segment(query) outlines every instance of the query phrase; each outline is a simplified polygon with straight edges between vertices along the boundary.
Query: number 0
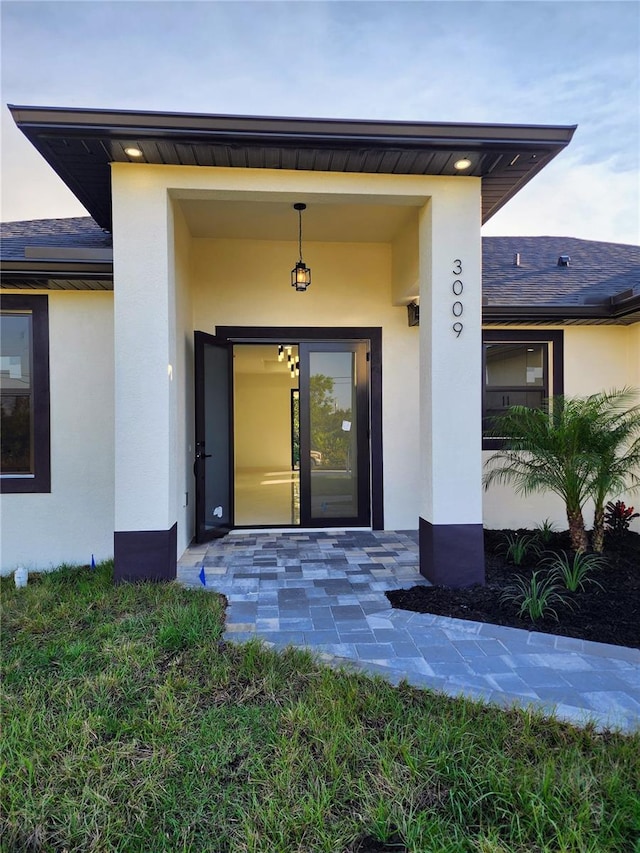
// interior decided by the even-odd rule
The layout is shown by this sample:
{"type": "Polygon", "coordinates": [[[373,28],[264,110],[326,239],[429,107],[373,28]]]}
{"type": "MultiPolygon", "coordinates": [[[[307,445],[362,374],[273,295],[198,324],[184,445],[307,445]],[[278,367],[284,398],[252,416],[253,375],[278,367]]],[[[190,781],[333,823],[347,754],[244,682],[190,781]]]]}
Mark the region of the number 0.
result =
{"type": "Polygon", "coordinates": [[[455,317],[460,317],[463,313],[463,304],[459,301],[455,301],[452,306],[452,312],[455,317]]]}

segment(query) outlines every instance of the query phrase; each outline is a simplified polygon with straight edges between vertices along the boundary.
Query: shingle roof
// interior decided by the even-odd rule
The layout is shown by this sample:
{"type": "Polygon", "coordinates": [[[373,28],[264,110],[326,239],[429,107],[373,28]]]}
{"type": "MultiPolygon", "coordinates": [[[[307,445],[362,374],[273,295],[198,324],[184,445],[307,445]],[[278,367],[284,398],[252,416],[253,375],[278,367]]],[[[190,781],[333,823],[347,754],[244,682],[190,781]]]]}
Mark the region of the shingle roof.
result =
{"type": "Polygon", "coordinates": [[[601,303],[627,290],[633,289],[640,290],[640,247],[631,245],[563,237],[483,237],[483,294],[485,305],[526,306],[577,306],[601,303]],[[569,266],[557,266],[560,255],[569,255],[569,266]],[[520,254],[520,266],[513,264],[516,252],[520,254]]]}
{"type": "Polygon", "coordinates": [[[91,217],[77,217],[73,218],[18,221],[0,224],[0,257],[4,260],[25,260],[25,247],[88,248],[112,248],[112,238],[109,232],[103,231],[91,217]]]}
{"type": "MultiPolygon", "coordinates": [[[[587,240],[567,237],[530,236],[526,237],[483,237],[483,291],[484,313],[490,315],[492,306],[510,308],[523,316],[530,310],[571,308],[588,310],[591,316],[598,316],[598,306],[609,305],[611,298],[631,290],[636,300],[640,295],[640,246],[587,240]],[[569,255],[569,266],[557,266],[560,255],[569,255]],[[519,267],[514,264],[515,254],[519,254],[519,267]]],[[[21,261],[26,267],[25,248],[38,246],[63,249],[106,249],[112,246],[111,234],[101,229],[91,217],[67,218],[4,223],[0,225],[0,256],[4,262],[21,261]]]]}

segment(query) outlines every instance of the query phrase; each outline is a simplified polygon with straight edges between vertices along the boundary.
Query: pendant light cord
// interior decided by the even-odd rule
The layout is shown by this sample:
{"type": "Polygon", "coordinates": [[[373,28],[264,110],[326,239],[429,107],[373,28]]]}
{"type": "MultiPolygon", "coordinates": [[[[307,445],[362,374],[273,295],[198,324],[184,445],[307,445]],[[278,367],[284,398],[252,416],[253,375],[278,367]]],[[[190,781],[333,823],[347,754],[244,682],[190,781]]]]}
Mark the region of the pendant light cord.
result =
{"type": "Polygon", "coordinates": [[[299,261],[302,262],[302,225],[301,220],[302,214],[302,210],[298,210],[299,218],[299,261]]]}

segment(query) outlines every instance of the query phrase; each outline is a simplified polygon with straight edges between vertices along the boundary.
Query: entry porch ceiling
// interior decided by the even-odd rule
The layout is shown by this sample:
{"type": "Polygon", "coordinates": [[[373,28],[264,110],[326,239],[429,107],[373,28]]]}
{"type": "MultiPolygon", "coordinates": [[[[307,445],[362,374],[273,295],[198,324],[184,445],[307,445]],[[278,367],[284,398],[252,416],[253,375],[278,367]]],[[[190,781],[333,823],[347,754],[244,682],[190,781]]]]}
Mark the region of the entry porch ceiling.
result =
{"type": "Polygon", "coordinates": [[[8,105],[15,122],[102,228],[111,229],[110,163],[119,162],[318,171],[479,177],[482,181],[482,218],[485,222],[570,142],[576,126],[552,126],[366,121],[356,120],[258,117],[81,109],[8,105]],[[455,170],[454,162],[467,157],[472,165],[462,173],[455,170]],[[127,147],[139,148],[143,157],[132,158],[124,152],[127,147]]]}
{"type": "Polygon", "coordinates": [[[353,200],[342,198],[340,202],[308,194],[278,194],[278,200],[260,198],[238,201],[222,199],[178,198],[189,230],[193,237],[205,237],[275,241],[298,241],[298,216],[293,207],[294,202],[305,202],[308,206],[302,215],[304,245],[313,242],[345,242],[390,243],[417,215],[417,203],[414,198],[411,205],[404,203],[357,203],[353,200]]]}

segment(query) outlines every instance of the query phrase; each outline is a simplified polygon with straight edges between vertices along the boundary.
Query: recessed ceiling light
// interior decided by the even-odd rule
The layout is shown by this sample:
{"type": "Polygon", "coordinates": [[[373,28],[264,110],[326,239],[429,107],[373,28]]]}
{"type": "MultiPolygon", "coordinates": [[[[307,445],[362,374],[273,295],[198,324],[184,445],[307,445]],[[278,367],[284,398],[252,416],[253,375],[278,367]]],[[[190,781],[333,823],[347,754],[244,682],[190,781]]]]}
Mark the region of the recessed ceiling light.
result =
{"type": "Polygon", "coordinates": [[[464,170],[471,166],[471,160],[467,158],[463,158],[458,160],[454,162],[454,168],[458,170],[464,170]]]}
{"type": "Polygon", "coordinates": [[[139,148],[133,147],[126,147],[124,150],[127,155],[131,157],[138,158],[143,156],[142,152],[139,148]]]}

